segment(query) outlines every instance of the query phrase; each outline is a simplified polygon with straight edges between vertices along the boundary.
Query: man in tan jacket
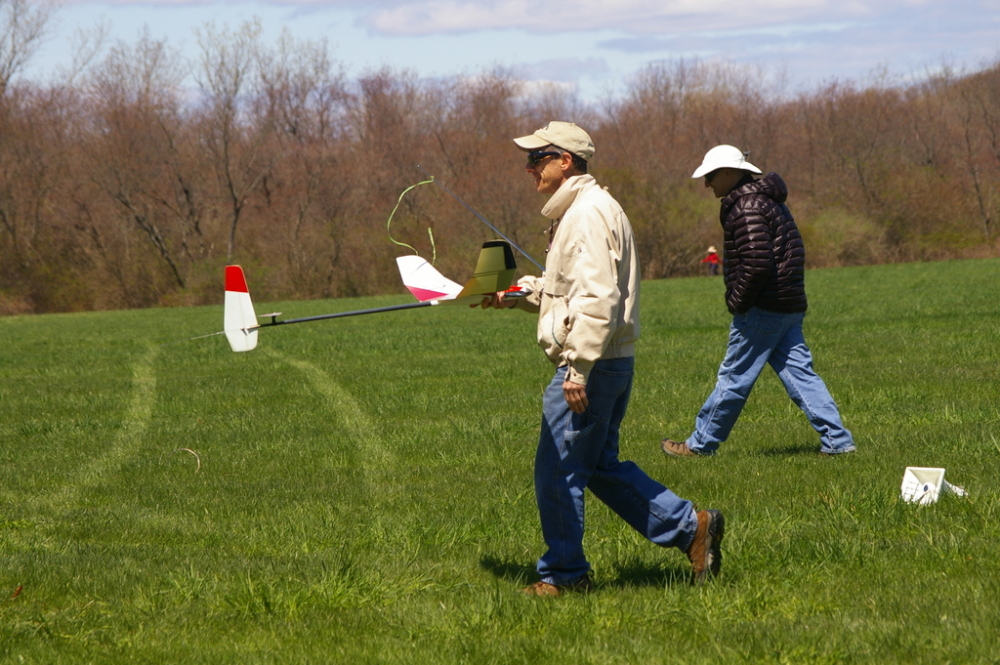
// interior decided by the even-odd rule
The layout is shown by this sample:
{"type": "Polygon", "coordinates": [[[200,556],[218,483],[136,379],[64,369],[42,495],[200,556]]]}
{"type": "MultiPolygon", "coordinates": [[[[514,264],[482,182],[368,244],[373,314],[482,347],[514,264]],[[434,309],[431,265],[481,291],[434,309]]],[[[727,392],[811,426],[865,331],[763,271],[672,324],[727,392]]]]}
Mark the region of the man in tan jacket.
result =
{"type": "Polygon", "coordinates": [[[590,567],[582,549],[585,487],[640,533],[658,546],[681,548],[691,560],[695,584],[719,572],[724,521],[719,510],[698,510],[644,473],[635,463],[619,460],[619,429],[628,405],[634,368],[634,345],[639,335],[639,267],[631,226],[619,203],[586,172],[595,149],[589,134],[573,123],[554,121],[530,135],[513,140],[528,155],[527,172],[533,176],[537,191],[551,196],[541,213],[552,221],[544,275],[521,277],[518,284],[532,293],[524,299],[505,301],[501,293],[483,301],[483,307],[516,308],[538,313],[537,341],[557,369],[544,395],[542,424],[535,464],[535,491],[547,550],[536,564],[541,580],[524,590],[531,595],[555,596],[569,590],[591,590],[590,567]]]}

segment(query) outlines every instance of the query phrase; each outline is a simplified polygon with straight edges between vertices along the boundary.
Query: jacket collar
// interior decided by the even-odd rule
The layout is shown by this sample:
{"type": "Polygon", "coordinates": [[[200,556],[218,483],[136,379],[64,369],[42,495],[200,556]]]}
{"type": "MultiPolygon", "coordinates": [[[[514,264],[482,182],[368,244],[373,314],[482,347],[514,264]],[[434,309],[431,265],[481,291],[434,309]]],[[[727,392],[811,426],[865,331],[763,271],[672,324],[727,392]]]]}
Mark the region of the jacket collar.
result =
{"type": "Polygon", "coordinates": [[[572,177],[566,180],[552,196],[540,212],[549,219],[560,219],[570,207],[581,192],[596,184],[594,176],[587,174],[572,177]]]}
{"type": "Polygon", "coordinates": [[[759,180],[754,179],[749,173],[744,173],[744,176],[722,200],[720,211],[723,218],[727,215],[732,207],[736,204],[737,200],[746,195],[757,192],[759,180]]]}
{"type": "Polygon", "coordinates": [[[772,172],[759,179],[754,179],[748,174],[742,179],[727,196],[722,199],[721,208],[721,214],[724,218],[736,203],[739,198],[751,194],[762,194],[772,199],[778,203],[785,203],[788,193],[786,184],[777,173],[772,172]]]}

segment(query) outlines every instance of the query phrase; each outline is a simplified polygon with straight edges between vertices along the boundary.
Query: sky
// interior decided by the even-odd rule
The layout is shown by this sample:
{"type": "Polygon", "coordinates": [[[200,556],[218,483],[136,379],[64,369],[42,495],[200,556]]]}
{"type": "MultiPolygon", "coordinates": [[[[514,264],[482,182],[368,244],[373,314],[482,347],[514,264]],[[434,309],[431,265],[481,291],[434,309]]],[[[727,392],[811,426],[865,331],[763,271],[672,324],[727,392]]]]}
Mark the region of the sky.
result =
{"type": "Polygon", "coordinates": [[[111,28],[109,43],[134,44],[145,29],[195,63],[198,56],[197,30],[208,25],[235,32],[244,22],[260,19],[265,43],[274,44],[285,28],[297,41],[327,41],[333,58],[353,77],[384,67],[425,77],[476,75],[500,66],[529,82],[553,82],[577,93],[585,103],[622,96],[630,79],[651,64],[680,61],[749,66],[784,81],[793,90],[811,90],[834,81],[871,82],[881,75],[903,82],[946,67],[971,71],[1000,60],[1000,0],[561,0],[276,0],[249,2],[226,0],[63,0],[50,25],[50,38],[32,60],[24,75],[41,78],[70,64],[73,34],[102,22],[111,28]]]}

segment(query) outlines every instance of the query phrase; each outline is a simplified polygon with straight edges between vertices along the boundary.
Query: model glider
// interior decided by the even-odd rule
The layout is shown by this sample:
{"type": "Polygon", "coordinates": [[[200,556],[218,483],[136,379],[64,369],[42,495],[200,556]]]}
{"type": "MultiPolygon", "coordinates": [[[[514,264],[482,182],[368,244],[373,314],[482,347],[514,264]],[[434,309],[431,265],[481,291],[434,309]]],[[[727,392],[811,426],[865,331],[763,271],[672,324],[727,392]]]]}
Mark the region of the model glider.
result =
{"type": "Polygon", "coordinates": [[[397,264],[404,284],[419,302],[385,307],[337,313],[278,321],[281,312],[261,315],[263,319],[271,318],[270,322],[260,324],[255,313],[244,273],[239,265],[226,266],[225,279],[224,332],[234,353],[249,351],[256,347],[259,329],[273,326],[448,304],[462,303],[474,305],[485,295],[507,290],[509,298],[527,295],[526,291],[511,286],[517,268],[510,243],[500,240],[485,242],[480,252],[474,275],[463,286],[445,277],[423,258],[413,255],[397,258],[397,264]]]}

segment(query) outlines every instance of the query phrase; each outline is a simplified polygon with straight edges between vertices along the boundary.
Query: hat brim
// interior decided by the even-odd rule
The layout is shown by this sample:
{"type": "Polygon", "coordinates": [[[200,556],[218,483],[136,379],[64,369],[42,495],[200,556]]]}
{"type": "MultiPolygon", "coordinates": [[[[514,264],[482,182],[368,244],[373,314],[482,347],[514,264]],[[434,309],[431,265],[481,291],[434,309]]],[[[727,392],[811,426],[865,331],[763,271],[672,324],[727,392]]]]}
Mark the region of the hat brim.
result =
{"type": "Polygon", "coordinates": [[[700,178],[705,175],[716,169],[710,165],[701,164],[695,171],[690,178],[695,179],[700,178]]]}
{"type": "Polygon", "coordinates": [[[521,149],[527,151],[536,150],[553,144],[548,141],[533,134],[531,135],[525,136],[513,139],[514,143],[521,149]]]}
{"type": "Polygon", "coordinates": [[[744,160],[739,166],[734,166],[706,164],[700,165],[694,172],[691,177],[693,179],[701,178],[711,172],[723,168],[735,168],[751,172],[757,174],[762,174],[762,171],[754,165],[744,160]]]}

